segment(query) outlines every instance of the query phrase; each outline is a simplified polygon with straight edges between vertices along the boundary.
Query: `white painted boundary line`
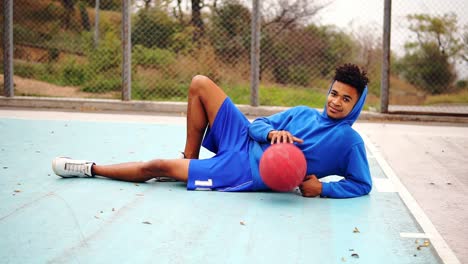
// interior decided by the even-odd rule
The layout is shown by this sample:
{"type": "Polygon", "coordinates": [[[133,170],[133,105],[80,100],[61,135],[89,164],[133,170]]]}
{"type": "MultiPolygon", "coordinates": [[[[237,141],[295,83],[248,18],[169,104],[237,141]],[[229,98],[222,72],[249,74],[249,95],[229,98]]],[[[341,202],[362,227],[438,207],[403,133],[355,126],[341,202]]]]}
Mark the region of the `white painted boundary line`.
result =
{"type": "Polygon", "coordinates": [[[400,233],[400,236],[406,238],[428,238],[428,239],[430,238],[427,234],[423,233],[411,233],[404,232],[400,233]]]}
{"type": "Polygon", "coordinates": [[[16,110],[0,109],[0,118],[20,119],[31,120],[51,120],[68,121],[72,120],[81,121],[104,122],[131,123],[144,123],[167,124],[185,124],[186,120],[185,116],[150,115],[145,115],[142,113],[133,114],[105,113],[91,113],[75,112],[53,111],[29,110],[16,110]]]}
{"type": "MultiPolygon", "coordinates": [[[[401,182],[393,170],[381,155],[380,152],[363,133],[360,133],[367,147],[372,153],[386,175],[392,182],[396,191],[397,191],[403,201],[423,230],[424,234],[419,234],[420,236],[425,234],[425,236],[430,239],[431,243],[441,259],[446,264],[460,264],[460,262],[427,216],[418,204],[417,202],[401,182]]],[[[401,233],[402,236],[408,233],[401,233]]]]}

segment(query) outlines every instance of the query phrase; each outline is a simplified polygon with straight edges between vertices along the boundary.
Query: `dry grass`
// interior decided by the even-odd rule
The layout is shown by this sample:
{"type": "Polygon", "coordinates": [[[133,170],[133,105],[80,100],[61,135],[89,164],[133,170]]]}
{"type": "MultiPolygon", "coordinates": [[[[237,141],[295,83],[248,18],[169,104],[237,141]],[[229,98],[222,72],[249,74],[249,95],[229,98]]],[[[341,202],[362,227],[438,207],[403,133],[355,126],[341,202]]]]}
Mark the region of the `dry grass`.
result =
{"type": "Polygon", "coordinates": [[[428,96],[424,104],[428,105],[443,104],[463,104],[467,105],[468,103],[468,88],[463,90],[456,93],[448,94],[436,95],[428,96]]]}

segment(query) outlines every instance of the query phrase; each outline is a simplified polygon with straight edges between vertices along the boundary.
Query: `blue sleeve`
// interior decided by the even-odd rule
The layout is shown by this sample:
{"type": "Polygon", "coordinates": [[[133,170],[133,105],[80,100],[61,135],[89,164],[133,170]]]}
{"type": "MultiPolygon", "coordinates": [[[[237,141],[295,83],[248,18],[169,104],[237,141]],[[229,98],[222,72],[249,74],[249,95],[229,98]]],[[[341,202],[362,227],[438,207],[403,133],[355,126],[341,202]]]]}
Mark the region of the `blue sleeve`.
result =
{"type": "Polygon", "coordinates": [[[349,198],[356,197],[368,194],[371,190],[372,186],[372,182],[364,145],[364,143],[360,143],[353,147],[345,160],[347,164],[345,175],[339,175],[345,178],[337,182],[322,183],[322,190],[321,197],[340,198],[349,198]]]}
{"type": "Polygon", "coordinates": [[[297,108],[292,108],[285,111],[277,113],[268,117],[263,117],[255,119],[249,126],[249,134],[251,138],[260,143],[264,143],[268,142],[267,136],[270,131],[275,130],[281,130],[285,127],[295,114],[297,108]]]}

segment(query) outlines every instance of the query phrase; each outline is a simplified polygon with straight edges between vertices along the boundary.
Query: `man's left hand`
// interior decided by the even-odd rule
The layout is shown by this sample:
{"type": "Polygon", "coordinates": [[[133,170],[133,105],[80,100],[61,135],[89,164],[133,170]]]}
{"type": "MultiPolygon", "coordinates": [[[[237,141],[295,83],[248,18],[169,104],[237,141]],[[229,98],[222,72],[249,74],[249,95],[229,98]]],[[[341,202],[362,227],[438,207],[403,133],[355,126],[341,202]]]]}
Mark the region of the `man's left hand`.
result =
{"type": "Polygon", "coordinates": [[[305,179],[299,187],[301,191],[303,197],[315,197],[321,194],[322,190],[322,184],[317,178],[315,175],[307,175],[305,179]]]}

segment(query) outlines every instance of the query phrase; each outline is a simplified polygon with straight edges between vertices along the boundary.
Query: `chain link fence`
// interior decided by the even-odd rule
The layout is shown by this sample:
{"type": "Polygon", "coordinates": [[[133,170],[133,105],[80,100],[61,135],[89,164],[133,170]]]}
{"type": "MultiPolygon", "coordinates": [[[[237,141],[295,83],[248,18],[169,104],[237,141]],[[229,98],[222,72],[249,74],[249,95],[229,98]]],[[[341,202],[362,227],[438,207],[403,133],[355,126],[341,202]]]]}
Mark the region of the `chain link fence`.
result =
{"type": "MultiPolygon", "coordinates": [[[[218,0],[133,0],[131,4],[131,100],[185,101],[190,80],[196,74],[207,75],[220,85],[237,104],[251,104],[251,82],[252,12],[252,1],[218,0]]],[[[120,99],[122,92],[122,0],[14,0],[13,8],[15,96],[38,96],[104,98],[120,99]]],[[[370,79],[367,108],[379,109],[382,50],[382,25],[370,24],[356,28],[341,29],[332,25],[322,25],[316,18],[330,5],[330,1],[274,0],[261,2],[260,16],[259,104],[285,106],[302,104],[322,108],[335,67],[346,62],[355,63],[367,69],[370,79]]],[[[461,1],[439,3],[442,8],[431,5],[431,10],[421,10],[420,6],[410,7],[413,2],[393,0],[392,35],[392,61],[390,89],[390,104],[398,107],[404,105],[423,105],[435,103],[453,103],[451,98],[466,98],[456,103],[467,103],[466,73],[467,23],[458,16],[440,10],[466,10],[468,5],[461,1]],[[449,31],[445,31],[443,48],[434,46],[430,29],[420,30],[427,23],[439,19],[449,31]],[[455,44],[450,37],[460,39],[455,44]],[[458,56],[451,52],[457,47],[458,56]],[[465,67],[465,73],[458,72],[465,67]],[[427,42],[417,44],[422,39],[427,42]]],[[[383,5],[378,12],[383,12],[383,5]]]]}
{"type": "Polygon", "coordinates": [[[390,105],[389,110],[395,112],[399,111],[449,113],[463,113],[468,114],[468,20],[466,16],[468,5],[467,1],[408,1],[394,0],[392,4],[392,61],[390,87],[390,105]]]}

